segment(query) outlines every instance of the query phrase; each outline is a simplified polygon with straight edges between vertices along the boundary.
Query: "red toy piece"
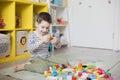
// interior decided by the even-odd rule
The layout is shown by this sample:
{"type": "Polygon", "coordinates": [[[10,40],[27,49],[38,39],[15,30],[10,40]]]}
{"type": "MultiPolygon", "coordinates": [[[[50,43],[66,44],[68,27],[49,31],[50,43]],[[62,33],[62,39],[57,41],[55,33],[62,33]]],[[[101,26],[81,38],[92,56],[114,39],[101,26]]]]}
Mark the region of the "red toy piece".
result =
{"type": "Polygon", "coordinates": [[[72,76],[72,80],[77,80],[75,76],[72,76]]]}
{"type": "Polygon", "coordinates": [[[82,76],[82,72],[78,72],[78,76],[81,77],[82,76]]]}
{"type": "Polygon", "coordinates": [[[110,77],[106,74],[104,74],[104,78],[108,78],[110,77]]]}

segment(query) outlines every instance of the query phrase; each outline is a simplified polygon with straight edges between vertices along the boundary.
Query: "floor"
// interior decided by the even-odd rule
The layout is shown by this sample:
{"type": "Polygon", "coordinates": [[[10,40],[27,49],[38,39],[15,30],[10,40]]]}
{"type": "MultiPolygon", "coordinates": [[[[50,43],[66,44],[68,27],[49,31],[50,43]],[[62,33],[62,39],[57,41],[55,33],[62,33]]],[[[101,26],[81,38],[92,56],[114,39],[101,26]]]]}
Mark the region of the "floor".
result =
{"type": "MultiPolygon", "coordinates": [[[[111,50],[99,49],[88,48],[74,47],[63,47],[62,49],[58,49],[53,53],[52,54],[57,56],[58,57],[62,57],[63,59],[66,58],[68,59],[71,65],[75,65],[79,63],[78,62],[82,61],[84,65],[85,64],[96,64],[94,65],[98,66],[103,69],[106,70],[110,69],[110,72],[114,78],[114,80],[120,80],[120,68],[119,70],[120,66],[120,52],[116,52],[111,50]]],[[[27,61],[29,59],[21,59],[23,60],[14,61],[6,63],[0,64],[0,74],[3,75],[8,75],[15,78],[23,80],[45,80],[44,76],[40,74],[35,73],[26,71],[22,71],[15,73],[13,71],[13,67],[15,64],[19,64],[27,61]]],[[[11,79],[5,79],[8,80],[13,80],[11,79]]],[[[4,79],[0,79],[1,80],[6,80],[4,79]]]]}

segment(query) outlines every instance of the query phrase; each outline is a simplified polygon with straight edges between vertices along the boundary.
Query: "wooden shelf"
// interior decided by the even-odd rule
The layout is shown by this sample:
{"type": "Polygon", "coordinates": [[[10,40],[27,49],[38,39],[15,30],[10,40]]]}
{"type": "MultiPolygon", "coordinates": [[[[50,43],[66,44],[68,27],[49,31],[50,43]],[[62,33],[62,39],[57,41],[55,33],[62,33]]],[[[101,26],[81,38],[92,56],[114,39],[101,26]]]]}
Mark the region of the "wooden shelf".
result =
{"type": "Polygon", "coordinates": [[[1,29],[0,28],[0,33],[9,33],[10,35],[10,45],[11,43],[10,47],[9,56],[1,58],[0,59],[0,63],[2,63],[10,61],[24,58],[28,58],[30,56],[29,51],[27,52],[25,52],[18,54],[16,50],[17,48],[17,32],[21,31],[25,31],[30,32],[34,30],[35,29],[33,23],[34,22],[33,19],[34,18],[33,14],[35,13],[37,14],[41,12],[48,12],[48,5],[44,3],[36,2],[32,2],[29,0],[0,0],[0,18],[4,19],[5,26],[1,29]],[[19,22],[18,21],[17,23],[16,20],[16,16],[19,16],[19,22]],[[18,23],[19,23],[19,26],[18,25],[18,23]],[[18,27],[19,27],[20,28],[16,28],[18,27]]]}
{"type": "Polygon", "coordinates": [[[61,41],[62,45],[68,45],[68,35],[67,31],[68,27],[67,29],[68,25],[68,12],[66,2],[67,4],[67,0],[60,0],[63,2],[60,2],[60,4],[56,2],[54,2],[53,0],[51,1],[47,1],[49,2],[50,10],[49,10],[52,16],[52,25],[50,26],[52,26],[50,30],[52,36],[54,36],[59,37],[60,41],[61,41]]]}

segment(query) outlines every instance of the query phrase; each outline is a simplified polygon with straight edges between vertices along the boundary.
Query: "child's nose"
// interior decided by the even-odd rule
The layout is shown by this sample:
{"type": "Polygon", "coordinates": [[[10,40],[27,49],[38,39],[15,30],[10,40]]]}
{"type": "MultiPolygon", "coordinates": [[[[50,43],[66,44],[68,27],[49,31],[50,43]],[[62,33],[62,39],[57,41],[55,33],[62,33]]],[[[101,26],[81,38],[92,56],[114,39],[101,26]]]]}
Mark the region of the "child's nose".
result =
{"type": "Polygon", "coordinates": [[[47,31],[46,27],[45,29],[44,27],[44,32],[47,31]]]}

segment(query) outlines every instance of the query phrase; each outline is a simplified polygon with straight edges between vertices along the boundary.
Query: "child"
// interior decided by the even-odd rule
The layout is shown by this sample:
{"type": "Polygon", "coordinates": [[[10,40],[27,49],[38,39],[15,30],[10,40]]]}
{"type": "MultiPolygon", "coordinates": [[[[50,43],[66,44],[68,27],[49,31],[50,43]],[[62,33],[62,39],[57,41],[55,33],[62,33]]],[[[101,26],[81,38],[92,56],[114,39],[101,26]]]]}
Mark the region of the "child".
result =
{"type": "Polygon", "coordinates": [[[49,66],[57,64],[63,64],[68,65],[68,64],[67,60],[62,60],[64,59],[57,58],[53,55],[50,55],[49,50],[48,52],[48,47],[49,43],[51,43],[56,47],[60,47],[60,41],[55,37],[54,36],[51,40],[47,37],[49,37],[49,29],[50,25],[52,22],[50,14],[46,12],[41,12],[41,13],[37,15],[35,22],[36,30],[30,33],[28,37],[28,41],[27,42],[30,53],[30,59],[31,57],[30,63],[26,63],[21,65],[16,65],[14,69],[15,72],[21,70],[26,70],[34,72],[42,73],[46,70],[48,70],[49,66]]]}

